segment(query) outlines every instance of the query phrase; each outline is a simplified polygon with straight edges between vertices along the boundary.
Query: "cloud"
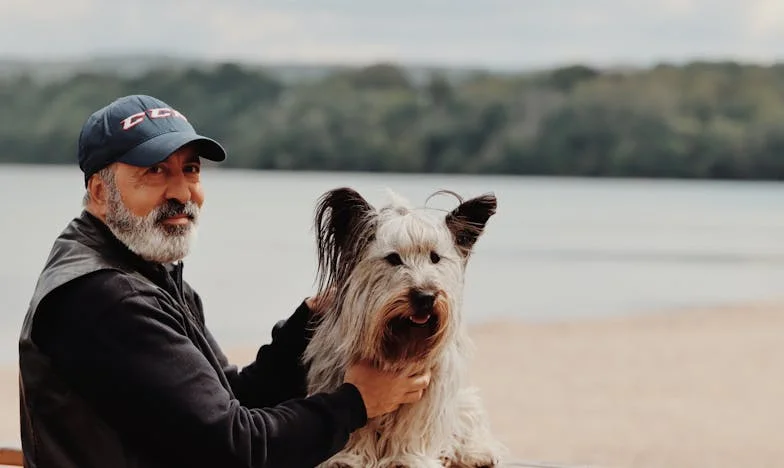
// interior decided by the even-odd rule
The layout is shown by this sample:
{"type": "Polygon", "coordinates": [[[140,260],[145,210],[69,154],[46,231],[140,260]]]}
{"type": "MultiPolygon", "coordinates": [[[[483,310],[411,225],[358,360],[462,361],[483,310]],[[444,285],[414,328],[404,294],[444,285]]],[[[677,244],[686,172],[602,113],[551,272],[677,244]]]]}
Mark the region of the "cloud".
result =
{"type": "Polygon", "coordinates": [[[381,60],[515,67],[536,66],[575,61],[598,64],[637,63],[698,58],[733,58],[770,61],[783,58],[780,45],[784,39],[784,4],[779,0],[751,0],[744,2],[725,0],[592,0],[527,1],[515,0],[401,0],[393,2],[344,0],[324,0],[317,2],[226,0],[222,2],[195,0],[188,2],[157,0],[106,3],[93,0],[52,1],[48,6],[20,0],[0,1],[0,56],[43,57],[84,56],[96,53],[157,52],[215,59],[237,59],[259,61],[367,62],[381,60]]]}
{"type": "Polygon", "coordinates": [[[779,0],[758,0],[752,3],[751,8],[746,9],[746,32],[751,38],[764,40],[770,38],[775,40],[784,41],[784,4],[779,0]]]}
{"type": "Polygon", "coordinates": [[[13,23],[22,23],[28,25],[32,22],[41,22],[48,23],[58,21],[72,21],[84,16],[90,10],[94,3],[90,0],[77,0],[69,1],[68,8],[56,7],[56,5],[49,5],[55,8],[49,8],[43,7],[38,3],[34,3],[24,0],[4,0],[0,2],[0,19],[2,19],[5,26],[13,26],[13,23]]]}

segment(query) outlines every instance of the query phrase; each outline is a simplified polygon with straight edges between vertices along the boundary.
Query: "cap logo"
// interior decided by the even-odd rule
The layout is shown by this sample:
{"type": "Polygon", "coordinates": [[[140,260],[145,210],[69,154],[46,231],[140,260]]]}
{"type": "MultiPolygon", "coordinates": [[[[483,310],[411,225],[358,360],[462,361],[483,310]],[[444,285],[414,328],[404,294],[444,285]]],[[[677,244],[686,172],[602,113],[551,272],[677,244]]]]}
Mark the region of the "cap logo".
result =
{"type": "Polygon", "coordinates": [[[121,121],[122,129],[126,131],[134,127],[142,122],[147,118],[151,119],[170,118],[168,117],[180,118],[187,121],[183,114],[176,110],[168,108],[153,108],[145,111],[133,114],[121,121]]]}

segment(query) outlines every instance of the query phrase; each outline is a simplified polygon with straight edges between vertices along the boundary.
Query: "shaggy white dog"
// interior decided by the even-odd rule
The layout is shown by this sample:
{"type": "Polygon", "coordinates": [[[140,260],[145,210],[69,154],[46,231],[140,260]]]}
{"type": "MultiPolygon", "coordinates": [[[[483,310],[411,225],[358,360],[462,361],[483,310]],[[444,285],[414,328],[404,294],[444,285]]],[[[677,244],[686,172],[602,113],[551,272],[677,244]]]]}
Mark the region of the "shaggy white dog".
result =
{"type": "Polygon", "coordinates": [[[415,362],[432,371],[431,383],[421,400],[373,420],[351,436],[345,449],[320,466],[325,467],[378,468],[405,467],[419,468],[499,466],[504,447],[493,437],[480,399],[467,382],[467,361],[470,344],[461,311],[465,269],[475,243],[482,234],[489,219],[496,211],[496,197],[484,195],[464,201],[456,195],[459,205],[450,212],[414,209],[398,196],[378,211],[353,189],[339,188],[323,194],[317,206],[315,219],[319,265],[319,291],[334,291],[335,298],[324,314],[305,353],[310,393],[330,391],[341,385],[347,365],[360,359],[367,359],[384,369],[401,369],[415,362]]]}

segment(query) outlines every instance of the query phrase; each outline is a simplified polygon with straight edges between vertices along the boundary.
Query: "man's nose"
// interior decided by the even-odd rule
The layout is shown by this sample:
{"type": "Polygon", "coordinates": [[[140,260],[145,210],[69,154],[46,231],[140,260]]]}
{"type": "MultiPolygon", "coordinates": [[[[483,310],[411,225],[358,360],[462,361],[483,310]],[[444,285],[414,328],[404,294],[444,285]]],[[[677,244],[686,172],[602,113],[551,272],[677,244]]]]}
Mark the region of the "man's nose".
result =
{"type": "Polygon", "coordinates": [[[190,186],[183,173],[179,174],[173,174],[169,177],[166,194],[166,199],[174,199],[184,204],[191,200],[191,190],[190,186]]]}

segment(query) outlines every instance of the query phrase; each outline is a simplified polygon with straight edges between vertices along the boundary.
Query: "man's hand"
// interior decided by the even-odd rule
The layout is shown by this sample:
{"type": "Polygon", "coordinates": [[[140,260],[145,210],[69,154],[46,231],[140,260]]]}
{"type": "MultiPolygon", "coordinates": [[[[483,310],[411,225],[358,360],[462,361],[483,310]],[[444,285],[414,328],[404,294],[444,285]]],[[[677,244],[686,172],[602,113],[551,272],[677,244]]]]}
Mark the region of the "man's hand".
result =
{"type": "Polygon", "coordinates": [[[318,295],[309,297],[305,301],[307,306],[310,310],[313,316],[318,316],[326,312],[332,304],[335,298],[335,289],[334,287],[318,295]]]}
{"type": "Polygon", "coordinates": [[[412,366],[408,371],[397,374],[378,370],[369,363],[362,362],[349,366],[343,382],[351,383],[357,387],[364,401],[368,418],[373,418],[394,411],[403,404],[416,402],[421,399],[430,382],[431,375],[429,370],[421,371],[417,374],[412,366]]]}

